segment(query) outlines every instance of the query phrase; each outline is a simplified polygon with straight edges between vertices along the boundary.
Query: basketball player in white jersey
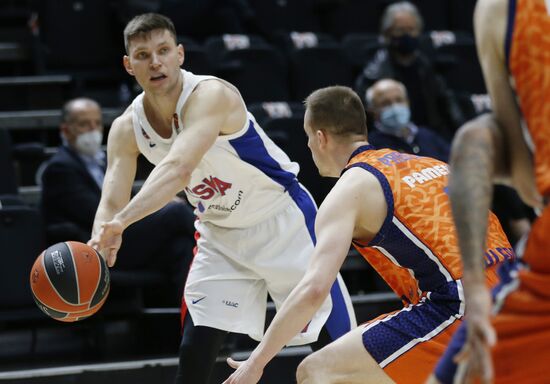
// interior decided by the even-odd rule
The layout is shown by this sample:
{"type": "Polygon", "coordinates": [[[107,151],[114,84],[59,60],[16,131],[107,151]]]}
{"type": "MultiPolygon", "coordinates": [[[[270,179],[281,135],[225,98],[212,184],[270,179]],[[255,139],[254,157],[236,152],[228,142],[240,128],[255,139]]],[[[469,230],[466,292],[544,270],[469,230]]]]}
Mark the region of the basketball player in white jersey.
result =
{"type": "MultiPolygon", "coordinates": [[[[198,76],[180,69],[184,61],[184,48],[176,43],[176,32],[169,18],[156,14],[137,15],[124,29],[125,48],[124,66],[144,90],[113,123],[108,137],[108,163],[101,200],[95,219],[91,245],[101,250],[110,267],[114,265],[124,230],[131,224],[163,207],[179,192],[184,190],[197,215],[197,251],[188,276],[182,306],[183,333],[177,383],[207,383],[219,349],[227,332],[244,333],[259,341],[263,334],[268,291],[278,308],[302,277],[315,243],[314,226],[316,207],[310,195],[297,181],[298,167],[263,132],[247,109],[237,89],[229,83],[211,76],[198,76]],[[140,152],[156,166],[137,195],[130,200],[130,193],[136,171],[136,160],[140,152]]],[[[356,325],[350,298],[339,276],[327,300],[308,326],[292,340],[292,344],[302,344],[316,341],[324,324],[328,342],[344,334],[356,325]]]]}

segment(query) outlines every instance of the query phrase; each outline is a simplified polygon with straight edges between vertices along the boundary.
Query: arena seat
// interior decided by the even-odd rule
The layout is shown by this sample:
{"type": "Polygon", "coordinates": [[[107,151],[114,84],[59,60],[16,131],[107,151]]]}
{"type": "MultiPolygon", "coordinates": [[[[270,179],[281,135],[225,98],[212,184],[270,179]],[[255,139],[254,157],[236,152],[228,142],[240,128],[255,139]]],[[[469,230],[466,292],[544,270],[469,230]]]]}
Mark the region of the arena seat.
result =
{"type": "Polygon", "coordinates": [[[310,31],[321,32],[321,22],[316,2],[316,0],[287,0],[283,1],[277,0],[248,0],[250,6],[254,12],[253,16],[257,24],[268,34],[272,32],[310,31]]]}
{"type": "Polygon", "coordinates": [[[34,302],[31,294],[29,281],[31,268],[36,258],[44,248],[43,228],[41,215],[37,209],[26,206],[14,205],[10,206],[3,206],[0,210],[0,245],[3,251],[2,257],[4,266],[0,270],[0,289],[3,293],[0,297],[0,321],[15,321],[30,318],[45,318],[34,302]]]}
{"type": "Polygon", "coordinates": [[[295,101],[303,101],[309,94],[315,90],[323,87],[335,85],[352,86],[354,79],[354,73],[352,65],[348,62],[342,46],[336,43],[327,43],[312,47],[305,47],[301,49],[294,49],[289,54],[289,69],[290,79],[291,99],[295,101]]]}
{"type": "Polygon", "coordinates": [[[227,35],[208,39],[205,44],[213,63],[215,75],[235,85],[241,93],[246,103],[261,101],[288,100],[289,98],[287,67],[283,54],[259,38],[242,35],[227,35]]]}
{"type": "Polygon", "coordinates": [[[450,16],[450,29],[454,30],[458,30],[467,31],[473,33],[473,16],[476,0],[449,0],[450,16]]]}
{"type": "Polygon", "coordinates": [[[4,129],[0,128],[0,175],[2,175],[2,183],[0,183],[0,194],[17,194],[17,183],[12,154],[12,142],[9,133],[4,129]]]}
{"type": "Polygon", "coordinates": [[[476,94],[484,94],[486,91],[482,72],[477,55],[474,36],[468,32],[456,31],[431,31],[426,33],[431,39],[433,46],[432,58],[435,65],[438,70],[444,77],[449,87],[456,91],[461,91],[476,94]]]}
{"type": "Polygon", "coordinates": [[[383,11],[389,2],[388,0],[350,0],[346,1],[340,1],[328,2],[323,11],[323,31],[340,38],[347,34],[354,33],[378,33],[380,28],[380,22],[383,11]]]}
{"type": "Polygon", "coordinates": [[[449,1],[433,0],[412,0],[412,2],[418,9],[424,21],[424,30],[448,30],[450,27],[450,18],[449,1]]]}
{"type": "Polygon", "coordinates": [[[349,62],[353,65],[355,74],[358,74],[361,68],[373,58],[377,50],[382,47],[382,43],[380,39],[380,35],[377,33],[352,33],[344,36],[341,41],[342,47],[349,62]]]}

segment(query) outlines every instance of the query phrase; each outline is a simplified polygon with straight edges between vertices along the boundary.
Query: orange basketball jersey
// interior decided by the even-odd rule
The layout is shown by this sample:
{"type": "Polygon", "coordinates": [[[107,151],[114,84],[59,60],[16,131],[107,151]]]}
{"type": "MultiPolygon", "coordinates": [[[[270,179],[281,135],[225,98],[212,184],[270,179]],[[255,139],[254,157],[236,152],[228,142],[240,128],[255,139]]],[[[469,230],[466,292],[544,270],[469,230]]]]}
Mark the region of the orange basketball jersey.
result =
{"type": "Polygon", "coordinates": [[[536,182],[539,192],[546,197],[550,197],[550,10],[544,0],[519,0],[510,2],[509,19],[505,45],[508,64],[509,69],[513,77],[521,111],[534,144],[534,155],[536,182]]]}
{"type": "MultiPolygon", "coordinates": [[[[462,267],[457,238],[447,191],[447,185],[449,169],[446,163],[430,158],[406,154],[387,149],[376,150],[370,145],[359,148],[351,158],[347,167],[360,167],[375,175],[383,187],[388,207],[388,214],[380,231],[369,244],[354,244],[358,250],[401,298],[405,303],[416,304],[424,294],[444,284],[460,279],[462,275],[462,267]]],[[[513,259],[515,255],[496,217],[491,213],[489,219],[486,256],[487,274],[488,283],[492,286],[497,282],[496,265],[507,259],[513,259]]]]}

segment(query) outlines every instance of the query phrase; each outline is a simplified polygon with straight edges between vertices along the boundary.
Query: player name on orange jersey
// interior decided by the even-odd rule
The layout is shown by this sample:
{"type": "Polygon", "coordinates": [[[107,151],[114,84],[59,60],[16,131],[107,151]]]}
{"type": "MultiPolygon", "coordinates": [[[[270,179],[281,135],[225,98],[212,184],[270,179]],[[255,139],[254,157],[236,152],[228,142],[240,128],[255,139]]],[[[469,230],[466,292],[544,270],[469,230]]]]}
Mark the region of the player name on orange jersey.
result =
{"type": "Polygon", "coordinates": [[[419,171],[412,172],[412,173],[401,178],[403,182],[404,182],[412,188],[415,188],[416,184],[421,184],[449,174],[449,167],[446,165],[436,165],[436,166],[424,168],[419,171]]]}

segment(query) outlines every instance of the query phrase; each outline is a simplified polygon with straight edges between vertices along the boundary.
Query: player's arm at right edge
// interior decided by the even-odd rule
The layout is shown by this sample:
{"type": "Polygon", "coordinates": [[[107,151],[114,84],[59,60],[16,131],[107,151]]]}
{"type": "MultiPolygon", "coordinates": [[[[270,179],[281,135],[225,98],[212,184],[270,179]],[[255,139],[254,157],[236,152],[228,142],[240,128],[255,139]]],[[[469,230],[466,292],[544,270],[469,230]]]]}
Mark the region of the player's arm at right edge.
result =
{"type": "Polygon", "coordinates": [[[476,6],[474,16],[474,24],[477,50],[484,77],[485,83],[491,99],[493,114],[497,124],[496,128],[502,132],[505,146],[503,149],[506,163],[509,167],[509,176],[514,187],[524,201],[534,207],[541,207],[541,199],[535,187],[534,169],[532,165],[532,155],[526,143],[521,125],[520,110],[513,90],[510,84],[510,76],[505,49],[505,37],[508,23],[509,1],[503,0],[479,0],[476,6]]]}
{"type": "Polygon", "coordinates": [[[92,238],[96,236],[101,229],[101,224],[109,221],[121,210],[128,204],[130,198],[137,167],[137,159],[139,152],[133,130],[131,113],[127,110],[124,114],[116,119],[113,123],[109,133],[107,145],[107,168],[104,180],[101,199],[96,214],[93,227],[92,238]]]}

